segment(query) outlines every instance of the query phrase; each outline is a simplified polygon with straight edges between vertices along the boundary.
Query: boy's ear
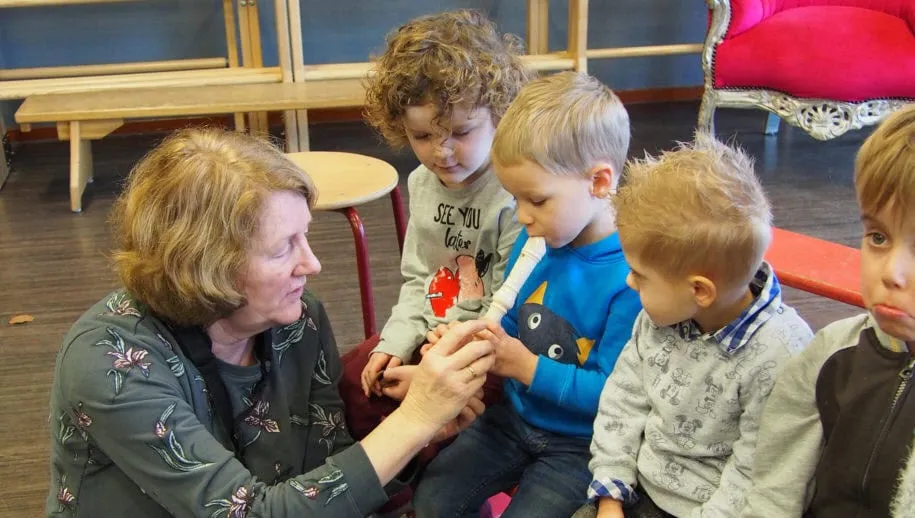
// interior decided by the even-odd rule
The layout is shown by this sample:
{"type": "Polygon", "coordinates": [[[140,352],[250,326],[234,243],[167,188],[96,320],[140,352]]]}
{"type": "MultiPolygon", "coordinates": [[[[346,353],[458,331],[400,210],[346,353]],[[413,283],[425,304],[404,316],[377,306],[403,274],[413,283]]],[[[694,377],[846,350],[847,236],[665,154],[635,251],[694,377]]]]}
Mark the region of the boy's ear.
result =
{"type": "Polygon", "coordinates": [[[607,198],[615,192],[616,188],[615,174],[611,166],[606,163],[601,163],[596,165],[590,170],[589,175],[591,182],[590,192],[592,196],[599,198],[607,198]]]}
{"type": "Polygon", "coordinates": [[[695,301],[698,306],[704,309],[710,307],[715,301],[717,297],[717,287],[713,281],[706,277],[701,275],[694,275],[687,278],[692,290],[695,301]]]}

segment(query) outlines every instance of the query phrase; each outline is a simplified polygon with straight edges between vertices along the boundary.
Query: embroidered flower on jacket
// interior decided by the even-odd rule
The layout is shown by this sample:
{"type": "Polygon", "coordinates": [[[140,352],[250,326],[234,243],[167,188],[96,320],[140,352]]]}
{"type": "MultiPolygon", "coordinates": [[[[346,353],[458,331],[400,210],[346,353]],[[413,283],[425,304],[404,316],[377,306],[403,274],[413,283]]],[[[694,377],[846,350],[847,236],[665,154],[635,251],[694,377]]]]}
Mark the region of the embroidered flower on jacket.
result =
{"type": "Polygon", "coordinates": [[[105,304],[109,311],[109,314],[120,316],[126,316],[126,315],[138,317],[138,318],[142,316],[138,309],[132,305],[132,299],[124,292],[118,292],[109,297],[106,301],[105,304]]]}
{"type": "Polygon", "coordinates": [[[81,431],[86,432],[88,427],[92,424],[92,419],[83,410],[83,403],[79,402],[74,410],[74,414],[76,417],[76,425],[81,431]]]}
{"type": "Polygon", "coordinates": [[[61,487],[58,491],[57,496],[57,500],[59,504],[58,512],[62,512],[64,508],[72,505],[75,501],[75,497],[70,490],[66,487],[61,487]]]}
{"type": "Polygon", "coordinates": [[[114,384],[115,394],[119,394],[123,385],[125,376],[135,367],[141,371],[146,378],[149,374],[149,367],[153,364],[145,359],[149,351],[140,349],[126,348],[124,340],[118,332],[109,327],[105,330],[111,338],[101,340],[95,345],[102,345],[113,349],[105,354],[114,357],[113,367],[107,371],[107,375],[113,379],[114,384]]]}
{"type": "Polygon", "coordinates": [[[75,495],[70,490],[67,486],[67,478],[65,473],[58,478],[58,489],[56,497],[58,504],[58,513],[62,513],[64,509],[69,507],[75,503],[76,499],[75,495]]]}
{"type": "Polygon", "coordinates": [[[267,432],[275,433],[280,432],[277,421],[276,421],[267,417],[267,413],[269,412],[269,402],[265,401],[258,401],[252,408],[248,416],[243,421],[250,426],[255,427],[267,432]]]}
{"type": "Polygon", "coordinates": [[[228,499],[218,499],[205,504],[206,508],[216,508],[211,514],[211,518],[223,517],[228,518],[245,518],[248,514],[250,504],[254,497],[253,493],[250,493],[246,487],[240,485],[228,499]]]}
{"type": "Polygon", "coordinates": [[[323,385],[329,385],[333,383],[327,371],[327,360],[323,348],[320,352],[314,373],[314,380],[323,385]]]}
{"type": "Polygon", "coordinates": [[[154,424],[153,432],[158,438],[163,440],[164,446],[149,445],[163,460],[170,467],[178,471],[187,472],[206,467],[213,463],[204,462],[191,458],[175,435],[173,430],[168,427],[166,423],[171,414],[173,413],[176,407],[176,403],[172,403],[163,412],[154,424]]]}
{"type": "Polygon", "coordinates": [[[275,339],[280,339],[272,344],[272,348],[276,353],[277,366],[281,363],[284,353],[294,344],[300,342],[304,334],[304,330],[307,323],[311,323],[310,327],[315,326],[307,312],[307,305],[302,301],[302,313],[300,317],[297,321],[283,327],[275,334],[275,339]]]}
{"type": "Polygon", "coordinates": [[[141,349],[136,350],[130,348],[123,352],[109,351],[106,354],[115,358],[113,366],[118,369],[129,370],[135,367],[141,370],[145,377],[149,375],[148,370],[152,363],[144,360],[149,352],[141,349]]]}
{"type": "Polygon", "coordinates": [[[158,333],[156,335],[159,340],[169,351],[173,353],[172,355],[165,360],[172,372],[176,377],[182,377],[185,373],[185,366],[181,359],[175,354],[173,345],[162,334],[158,333]]]}
{"type": "MultiPolygon", "coordinates": [[[[258,430],[252,438],[245,443],[244,448],[250,445],[258,440],[263,432],[276,433],[280,431],[277,421],[267,417],[269,410],[269,402],[265,401],[259,401],[249,407],[248,414],[242,421],[246,424],[258,430]]],[[[247,397],[243,401],[248,402],[247,397]]]]}
{"type": "Polygon", "coordinates": [[[310,480],[303,484],[294,479],[290,479],[289,482],[294,489],[307,498],[311,500],[315,500],[320,492],[320,488],[312,481],[310,480]]]}
{"type": "Polygon", "coordinates": [[[314,403],[309,403],[310,410],[309,415],[312,425],[319,428],[321,435],[319,442],[325,445],[329,453],[331,452],[338,433],[343,433],[345,430],[345,424],[341,409],[333,409],[329,411],[322,407],[314,403]]]}

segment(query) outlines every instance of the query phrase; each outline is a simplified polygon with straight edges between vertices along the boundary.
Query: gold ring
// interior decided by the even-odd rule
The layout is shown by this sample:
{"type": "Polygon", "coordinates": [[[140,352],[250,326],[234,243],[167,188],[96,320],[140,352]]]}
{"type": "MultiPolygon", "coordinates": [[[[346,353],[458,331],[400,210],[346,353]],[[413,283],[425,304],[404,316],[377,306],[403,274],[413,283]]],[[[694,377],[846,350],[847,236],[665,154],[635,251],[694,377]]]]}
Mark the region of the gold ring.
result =
{"type": "Polygon", "coordinates": [[[473,366],[468,366],[467,368],[470,372],[471,373],[473,378],[475,378],[477,377],[477,373],[475,371],[472,367],[473,366]]]}

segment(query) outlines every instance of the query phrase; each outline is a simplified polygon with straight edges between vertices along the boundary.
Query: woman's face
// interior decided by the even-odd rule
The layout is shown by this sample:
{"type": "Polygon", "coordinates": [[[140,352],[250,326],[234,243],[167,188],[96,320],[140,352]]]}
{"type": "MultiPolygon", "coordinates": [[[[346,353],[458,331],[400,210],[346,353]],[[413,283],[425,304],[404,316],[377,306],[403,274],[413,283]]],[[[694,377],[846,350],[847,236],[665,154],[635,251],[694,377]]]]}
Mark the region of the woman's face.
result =
{"type": "Polygon", "coordinates": [[[297,192],[279,191],[270,194],[265,201],[258,228],[250,250],[248,264],[241,275],[241,286],[248,303],[237,310],[230,318],[236,326],[258,332],[276,325],[287,325],[300,319],[302,308],[300,300],[306,281],[306,276],[319,273],[321,265],[309,246],[307,237],[311,216],[306,198],[297,192]]]}

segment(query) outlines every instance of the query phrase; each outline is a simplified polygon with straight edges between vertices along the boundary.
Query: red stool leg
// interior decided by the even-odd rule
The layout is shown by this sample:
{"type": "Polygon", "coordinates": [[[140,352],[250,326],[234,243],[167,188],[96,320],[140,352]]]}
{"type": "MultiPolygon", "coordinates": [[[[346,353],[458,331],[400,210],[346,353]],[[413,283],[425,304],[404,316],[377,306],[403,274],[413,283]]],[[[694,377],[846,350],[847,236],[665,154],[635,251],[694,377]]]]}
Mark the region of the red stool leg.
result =
{"type": "Polygon", "coordinates": [[[353,233],[356,256],[362,308],[365,338],[369,338],[375,334],[374,301],[370,274],[369,259],[365,230],[359,213],[352,206],[338,211],[344,214],[349,221],[353,233]]]}
{"type": "Polygon", "coordinates": [[[400,253],[402,257],[406,228],[406,219],[404,214],[402,198],[400,193],[399,186],[395,186],[390,194],[394,216],[400,253]]]}

